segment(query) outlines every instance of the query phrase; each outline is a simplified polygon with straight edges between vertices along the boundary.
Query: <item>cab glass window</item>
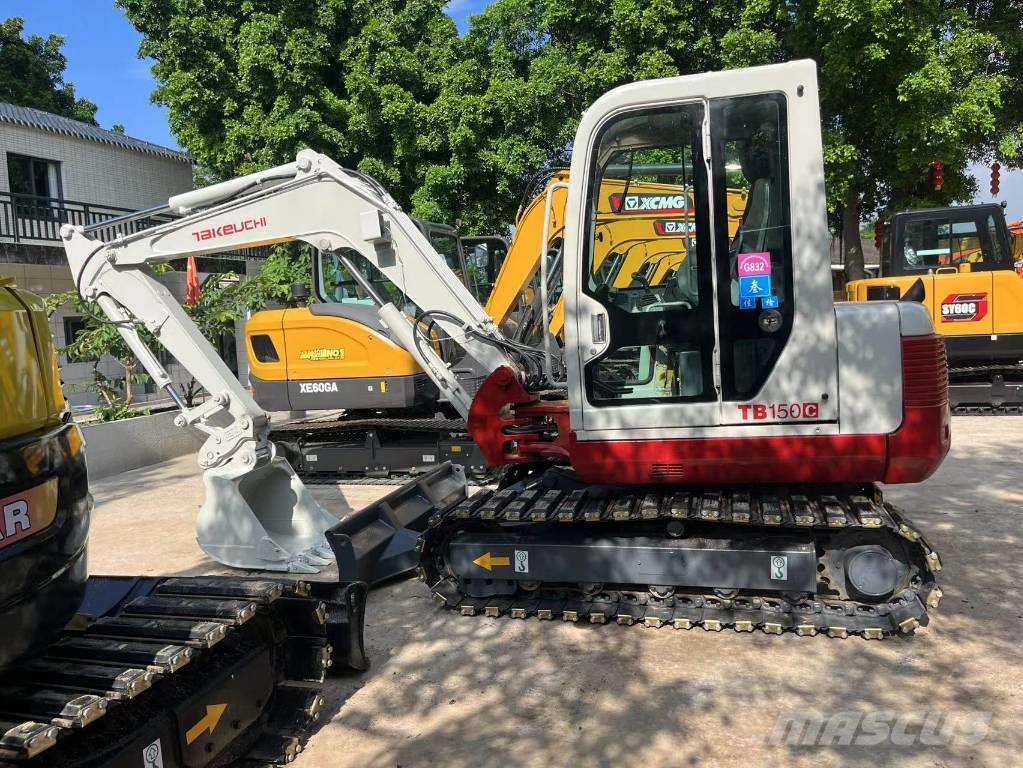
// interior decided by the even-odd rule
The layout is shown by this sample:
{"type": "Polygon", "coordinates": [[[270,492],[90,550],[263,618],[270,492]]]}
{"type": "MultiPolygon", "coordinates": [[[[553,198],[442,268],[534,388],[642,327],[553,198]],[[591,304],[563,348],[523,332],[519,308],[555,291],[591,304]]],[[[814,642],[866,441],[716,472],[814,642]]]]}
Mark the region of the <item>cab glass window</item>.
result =
{"type": "Polygon", "coordinates": [[[416,314],[415,305],[381,272],[370,262],[356,250],[351,248],[343,248],[338,251],[317,251],[316,255],[317,291],[319,299],[324,302],[375,305],[374,299],[352,275],[347,264],[351,264],[365,280],[369,282],[375,293],[383,300],[394,304],[408,314],[416,314]]]}
{"type": "Polygon", "coordinates": [[[612,119],[599,133],[588,196],[587,253],[582,263],[584,291],[603,305],[608,313],[609,351],[585,367],[587,397],[596,404],[610,406],[624,403],[715,400],[717,395],[713,385],[714,317],[706,175],[703,165],[701,128],[704,108],[699,104],[684,104],[669,108],[638,110],[612,119]]]}
{"type": "Polygon", "coordinates": [[[789,196],[786,106],[783,94],[765,94],[713,100],[711,113],[717,264],[722,399],[745,400],[754,397],[772,370],[791,331],[794,316],[789,196]]]}

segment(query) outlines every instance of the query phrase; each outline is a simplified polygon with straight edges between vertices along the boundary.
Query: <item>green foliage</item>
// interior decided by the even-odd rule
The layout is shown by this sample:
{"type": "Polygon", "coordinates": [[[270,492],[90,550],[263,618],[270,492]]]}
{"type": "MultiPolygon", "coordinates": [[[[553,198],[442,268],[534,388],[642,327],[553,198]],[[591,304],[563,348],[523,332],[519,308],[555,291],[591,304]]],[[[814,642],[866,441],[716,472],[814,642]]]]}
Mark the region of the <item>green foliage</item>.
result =
{"type": "Polygon", "coordinates": [[[97,405],[93,412],[98,421],[104,422],[149,415],[151,410],[147,408],[136,408],[121,402],[114,402],[112,405],[103,404],[97,405]]]}
{"type": "Polygon", "coordinates": [[[577,123],[584,110],[605,91],[624,82],[716,68],[721,60],[720,31],[737,24],[737,5],[719,0],[618,0],[607,3],[592,2],[570,3],[541,0],[499,0],[471,20],[470,30],[460,42],[458,60],[446,76],[442,93],[430,109],[432,121],[441,124],[450,144],[450,160],[427,168],[424,186],[414,195],[416,213],[435,220],[461,218],[468,233],[502,230],[511,222],[531,176],[544,169],[567,164],[577,123]]]}
{"type": "Polygon", "coordinates": [[[473,20],[461,47],[460,57],[434,107],[452,140],[450,162],[427,170],[426,182],[415,198],[418,207],[437,219],[461,215],[470,230],[492,228],[511,215],[527,174],[540,166],[563,163],[581,112],[607,88],[637,79],[809,58],[819,62],[829,208],[838,211],[851,200],[871,216],[889,207],[968,200],[976,190],[966,171],[970,162],[997,152],[1019,154],[1023,108],[1021,8],[1009,2],[956,4],[935,0],[901,4],[892,0],[685,1],[662,0],[567,3],[542,0],[498,0],[473,20]],[[946,185],[939,194],[930,187],[929,168],[934,160],[944,161],[946,185]]]}
{"type": "MultiPolygon", "coordinates": [[[[567,162],[582,111],[608,89],[633,80],[812,57],[819,62],[829,208],[850,227],[895,207],[965,200],[975,192],[967,165],[996,156],[1012,165],[1023,155],[1023,10],[1016,0],[977,2],[869,0],[498,0],[472,19],[467,33],[459,39],[441,0],[117,0],[145,37],[139,53],[154,58],[159,87],[153,98],[169,107],[173,131],[214,179],[288,161],[299,148],[309,146],[379,178],[416,215],[439,222],[460,219],[467,234],[506,229],[533,174],[567,162]],[[945,163],[946,187],[939,193],[930,185],[929,168],[936,159],[945,163]]],[[[284,301],[298,261],[282,256],[262,287],[266,297],[284,301]]]]}
{"type": "Polygon", "coordinates": [[[23,37],[24,23],[20,17],[12,17],[0,22],[0,101],[35,108],[96,125],[97,105],[87,100],[77,98],[73,84],[63,81],[67,61],[62,52],[64,37],[57,35],[23,37]]]}
{"type": "Polygon", "coordinates": [[[240,287],[237,299],[238,305],[254,311],[258,311],[270,304],[287,304],[291,299],[291,286],[296,283],[301,283],[311,288],[312,265],[310,248],[295,244],[274,245],[258,274],[240,287]]]}
{"type": "Polygon", "coordinates": [[[423,179],[424,165],[444,158],[444,138],[430,122],[427,106],[440,92],[442,76],[451,66],[458,30],[443,12],[444,0],[117,0],[144,38],[139,55],[152,57],[159,86],[153,100],[168,107],[173,134],[210,172],[228,177],[290,161],[301,147],[310,147],[379,178],[405,204],[423,179]]]}
{"type": "MultiPolygon", "coordinates": [[[[72,362],[90,362],[93,366],[93,387],[111,413],[118,413],[129,407],[133,399],[132,385],[148,381],[148,375],[138,371],[139,363],[113,324],[102,320],[103,312],[95,302],[86,301],[75,290],[49,295],[45,299],[50,315],[64,304],[70,304],[84,320],[86,326],[71,342],[59,350],[72,362]],[[123,377],[115,381],[108,378],[98,367],[105,356],[111,358],[123,368],[123,377]]],[[[139,332],[148,343],[154,344],[156,338],[140,327],[139,332]]]]}

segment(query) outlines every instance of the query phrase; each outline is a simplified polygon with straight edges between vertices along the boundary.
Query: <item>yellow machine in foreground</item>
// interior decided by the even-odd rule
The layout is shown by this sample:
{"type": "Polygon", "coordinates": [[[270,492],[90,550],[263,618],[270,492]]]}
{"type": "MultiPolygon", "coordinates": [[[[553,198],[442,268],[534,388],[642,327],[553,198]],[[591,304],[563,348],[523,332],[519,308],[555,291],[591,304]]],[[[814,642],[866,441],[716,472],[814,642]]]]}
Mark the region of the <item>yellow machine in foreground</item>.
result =
{"type": "Polygon", "coordinates": [[[935,329],[945,337],[950,370],[950,396],[954,407],[963,412],[995,408],[1010,412],[1023,412],[1023,268],[1019,262],[1023,255],[1023,237],[1011,237],[1001,206],[992,204],[907,211],[895,214],[886,227],[881,250],[881,277],[850,282],[846,288],[849,301],[900,299],[920,301],[930,312],[935,329]]]}
{"type": "Polygon", "coordinates": [[[69,417],[43,301],[0,277],[0,575],[0,766],[97,768],[122,765],[152,765],[175,768],[223,765],[232,757],[251,765],[281,765],[293,759],[322,705],[320,686],[328,666],[366,668],[361,636],[366,586],[322,582],[314,586],[295,581],[220,577],[162,578],[87,576],[86,550],[92,512],[82,431],[69,417]]]}

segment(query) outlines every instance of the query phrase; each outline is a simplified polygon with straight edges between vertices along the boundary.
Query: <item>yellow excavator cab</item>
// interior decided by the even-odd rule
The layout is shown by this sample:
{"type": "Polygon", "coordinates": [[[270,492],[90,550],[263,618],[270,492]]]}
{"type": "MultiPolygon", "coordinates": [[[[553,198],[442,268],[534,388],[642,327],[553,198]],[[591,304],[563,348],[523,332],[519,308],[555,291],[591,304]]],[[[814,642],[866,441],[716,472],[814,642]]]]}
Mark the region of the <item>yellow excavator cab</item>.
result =
{"type": "Polygon", "coordinates": [[[921,302],[930,313],[935,330],[944,336],[950,368],[951,396],[953,406],[986,408],[1023,405],[1023,281],[1018,264],[1021,237],[1012,237],[999,204],[950,207],[897,212],[886,226],[881,249],[881,276],[847,283],[846,298],[851,301],[892,300],[912,300],[921,302]]]}

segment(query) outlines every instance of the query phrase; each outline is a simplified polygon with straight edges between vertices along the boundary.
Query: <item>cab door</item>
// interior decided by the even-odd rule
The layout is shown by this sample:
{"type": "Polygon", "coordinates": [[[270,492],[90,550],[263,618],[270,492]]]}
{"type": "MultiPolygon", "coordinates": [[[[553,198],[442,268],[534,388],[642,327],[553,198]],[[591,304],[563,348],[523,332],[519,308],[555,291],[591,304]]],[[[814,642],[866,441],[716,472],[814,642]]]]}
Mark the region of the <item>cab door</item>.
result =
{"type": "Polygon", "coordinates": [[[815,69],[811,61],[634,84],[607,93],[583,117],[576,140],[569,195],[566,234],[566,343],[571,423],[578,439],[628,439],[704,435],[713,427],[759,427],[795,423],[797,431],[837,431],[837,346],[831,289],[815,69]],[[655,215],[679,233],[679,268],[661,285],[644,279],[642,268],[625,281],[617,274],[631,254],[608,252],[601,238],[601,222],[631,212],[655,215]],[[659,194],[638,191],[656,185],[659,194]]]}

